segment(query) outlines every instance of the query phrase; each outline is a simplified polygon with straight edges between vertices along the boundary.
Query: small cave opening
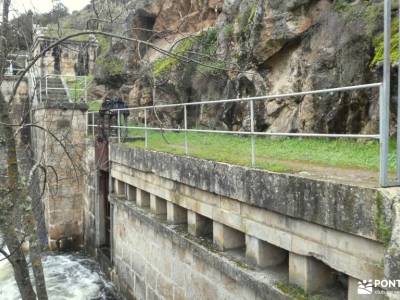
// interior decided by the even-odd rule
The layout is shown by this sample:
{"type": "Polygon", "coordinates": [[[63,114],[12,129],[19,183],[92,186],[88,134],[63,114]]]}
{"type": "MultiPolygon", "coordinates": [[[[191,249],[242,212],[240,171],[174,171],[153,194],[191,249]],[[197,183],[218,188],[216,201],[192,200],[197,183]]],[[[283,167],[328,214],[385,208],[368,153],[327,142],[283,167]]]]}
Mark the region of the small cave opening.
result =
{"type": "MultiPolygon", "coordinates": [[[[137,39],[147,41],[151,40],[155,35],[153,28],[156,21],[156,15],[151,14],[143,9],[137,9],[131,17],[130,26],[131,30],[130,32],[130,36],[137,39]]],[[[143,56],[147,52],[148,46],[141,44],[139,46],[140,55],[143,56]]]]}

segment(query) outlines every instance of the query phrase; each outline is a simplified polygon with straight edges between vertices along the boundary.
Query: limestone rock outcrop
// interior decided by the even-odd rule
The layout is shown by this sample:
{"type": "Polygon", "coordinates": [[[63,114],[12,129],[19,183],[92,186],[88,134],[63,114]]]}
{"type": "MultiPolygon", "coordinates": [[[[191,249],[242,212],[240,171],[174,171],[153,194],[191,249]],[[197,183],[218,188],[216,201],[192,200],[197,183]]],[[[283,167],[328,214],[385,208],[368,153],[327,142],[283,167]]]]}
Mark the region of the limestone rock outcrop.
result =
{"type": "MultiPolygon", "coordinates": [[[[374,40],[382,31],[382,1],[306,0],[279,1],[275,0],[200,0],[182,1],[141,0],[132,2],[127,20],[127,30],[131,37],[151,42],[156,47],[133,42],[122,51],[126,57],[125,71],[128,75],[127,83],[131,90],[126,93],[130,106],[201,101],[314,90],[367,83],[378,81],[380,69],[370,65],[374,55],[374,40]],[[182,58],[169,57],[159,53],[156,46],[182,58]]],[[[282,98],[256,102],[256,130],[272,132],[375,133],[378,127],[378,90],[368,90],[282,98]]],[[[248,130],[250,125],[248,103],[209,105],[189,109],[189,122],[191,126],[220,129],[248,130]]],[[[176,109],[159,113],[152,121],[157,122],[162,121],[172,126],[181,126],[183,121],[182,111],[176,109]]]]}

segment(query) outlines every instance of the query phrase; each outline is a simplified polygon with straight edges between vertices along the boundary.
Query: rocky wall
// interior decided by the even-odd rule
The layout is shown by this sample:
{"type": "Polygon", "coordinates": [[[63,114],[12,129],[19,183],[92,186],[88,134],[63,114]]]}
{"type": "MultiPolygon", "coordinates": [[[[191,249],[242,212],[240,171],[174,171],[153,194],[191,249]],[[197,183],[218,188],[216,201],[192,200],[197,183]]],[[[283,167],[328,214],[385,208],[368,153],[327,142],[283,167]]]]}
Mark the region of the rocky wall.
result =
{"type": "MultiPolygon", "coordinates": [[[[180,61],[165,57],[150,47],[143,47],[138,52],[136,43],[120,49],[116,46],[111,54],[127,61],[123,74],[126,78],[119,81],[120,93],[131,107],[157,104],[190,102],[315,90],[381,81],[381,70],[374,60],[375,45],[374,41],[382,31],[383,1],[330,1],[326,0],[278,1],[271,0],[197,1],[174,1],[142,0],[130,2],[130,13],[127,19],[127,30],[131,33],[131,37],[150,41],[161,48],[189,58],[180,61]]],[[[290,97],[256,102],[256,131],[279,132],[364,133],[376,133],[378,128],[378,89],[299,97],[290,97]]],[[[214,106],[206,105],[199,109],[189,110],[189,122],[191,126],[219,129],[244,130],[249,129],[249,110],[245,104],[229,104],[214,106]]],[[[152,116],[148,121],[158,125],[160,118],[164,126],[183,126],[182,111],[175,110],[175,114],[160,110],[158,118],[152,116]]],[[[143,115],[137,119],[143,122],[143,115]]]]}

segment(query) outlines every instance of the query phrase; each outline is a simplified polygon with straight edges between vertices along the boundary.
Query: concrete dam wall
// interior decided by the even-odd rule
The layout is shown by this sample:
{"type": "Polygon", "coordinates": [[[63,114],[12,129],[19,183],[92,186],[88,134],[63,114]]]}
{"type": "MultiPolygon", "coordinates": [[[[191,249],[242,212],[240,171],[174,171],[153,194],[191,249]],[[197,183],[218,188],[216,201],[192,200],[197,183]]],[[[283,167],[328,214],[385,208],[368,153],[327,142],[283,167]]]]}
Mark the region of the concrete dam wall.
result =
{"type": "MultiPolygon", "coordinates": [[[[86,164],[88,169],[84,199],[84,246],[99,259],[122,294],[128,299],[299,299],[317,295],[322,299],[363,299],[358,293],[358,281],[373,279],[395,278],[398,273],[396,238],[395,201],[390,189],[382,190],[310,179],[292,175],[274,173],[226,164],[127,147],[120,144],[109,144],[110,171],[100,170],[94,159],[94,145],[88,143],[86,164]]],[[[379,292],[388,288],[383,286],[367,299],[385,299],[379,292]]],[[[394,299],[399,295],[383,292],[394,299]]]]}

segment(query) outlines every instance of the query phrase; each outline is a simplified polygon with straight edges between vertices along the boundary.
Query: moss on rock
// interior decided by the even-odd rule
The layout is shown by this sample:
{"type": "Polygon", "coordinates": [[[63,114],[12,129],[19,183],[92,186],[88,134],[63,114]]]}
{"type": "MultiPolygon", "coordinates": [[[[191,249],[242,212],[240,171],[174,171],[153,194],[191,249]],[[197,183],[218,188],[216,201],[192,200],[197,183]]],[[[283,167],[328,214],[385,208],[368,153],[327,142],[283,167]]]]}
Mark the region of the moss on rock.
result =
{"type": "Polygon", "coordinates": [[[124,67],[124,61],[121,59],[117,57],[102,57],[97,59],[96,64],[99,65],[108,76],[115,76],[120,74],[123,73],[124,67]]]}
{"type": "MultiPolygon", "coordinates": [[[[391,49],[390,54],[391,54],[391,58],[392,62],[396,62],[400,59],[399,52],[399,23],[397,19],[396,19],[392,21],[391,49]]],[[[371,63],[371,66],[376,66],[378,63],[383,61],[384,57],[384,38],[383,33],[382,33],[374,39],[375,54],[371,63]]]]}
{"type": "Polygon", "coordinates": [[[193,47],[193,39],[189,38],[183,40],[179,43],[178,44],[175,49],[172,50],[172,56],[167,56],[159,59],[154,62],[152,67],[153,75],[157,78],[162,76],[171,71],[177,66],[179,65],[181,61],[179,58],[179,56],[185,56],[189,50],[193,47]],[[178,57],[174,57],[174,55],[178,56],[178,57]]]}
{"type": "Polygon", "coordinates": [[[376,234],[378,239],[383,242],[386,248],[389,244],[391,238],[392,232],[392,226],[386,222],[383,204],[383,196],[378,191],[376,198],[376,212],[375,216],[376,234]]]}
{"type": "Polygon", "coordinates": [[[301,288],[299,286],[290,284],[283,282],[279,282],[275,284],[275,287],[292,298],[296,300],[320,300],[321,298],[320,296],[316,295],[311,295],[307,293],[301,288]]]}

